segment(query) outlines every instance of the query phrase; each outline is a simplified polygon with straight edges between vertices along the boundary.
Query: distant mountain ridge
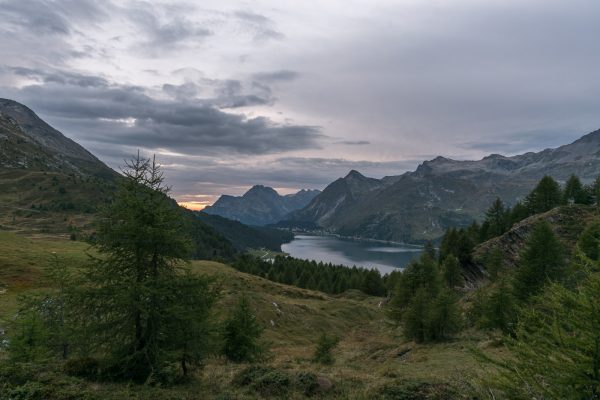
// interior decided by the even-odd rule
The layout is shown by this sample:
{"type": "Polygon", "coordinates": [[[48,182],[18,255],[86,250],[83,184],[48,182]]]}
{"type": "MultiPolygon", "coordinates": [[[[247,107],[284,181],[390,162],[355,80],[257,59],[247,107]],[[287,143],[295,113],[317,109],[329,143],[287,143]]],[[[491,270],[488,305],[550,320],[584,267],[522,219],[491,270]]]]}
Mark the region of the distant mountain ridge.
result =
{"type": "Polygon", "coordinates": [[[281,196],[272,188],[261,185],[255,185],[242,196],[236,197],[237,196],[222,195],[213,205],[206,208],[202,211],[209,214],[217,215],[249,225],[263,226],[275,223],[281,220],[288,214],[305,206],[316,196],[320,193],[318,190],[300,190],[298,193],[281,196]]]}
{"type": "Polygon", "coordinates": [[[427,240],[439,238],[448,227],[466,225],[481,217],[496,197],[511,205],[524,197],[544,175],[549,175],[562,182],[566,181],[571,174],[576,174],[586,183],[600,175],[600,130],[587,134],[573,143],[556,148],[509,157],[493,154],[477,161],[459,161],[441,157],[424,162],[414,171],[378,179],[368,178],[354,171],[330,184],[304,208],[290,214],[278,226],[319,229],[343,235],[413,243],[421,243],[427,240]]]}

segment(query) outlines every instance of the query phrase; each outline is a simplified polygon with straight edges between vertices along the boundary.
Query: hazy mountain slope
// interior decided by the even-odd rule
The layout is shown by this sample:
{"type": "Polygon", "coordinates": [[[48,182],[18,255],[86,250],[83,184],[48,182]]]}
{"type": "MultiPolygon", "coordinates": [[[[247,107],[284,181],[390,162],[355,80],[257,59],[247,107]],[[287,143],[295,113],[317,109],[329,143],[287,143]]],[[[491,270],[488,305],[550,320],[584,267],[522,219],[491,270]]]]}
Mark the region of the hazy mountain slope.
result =
{"type": "Polygon", "coordinates": [[[304,208],[288,216],[281,226],[319,228],[344,235],[366,237],[394,241],[419,242],[440,237],[447,227],[466,225],[474,219],[480,218],[495,198],[499,197],[509,204],[513,204],[527,194],[541,177],[548,174],[560,181],[565,181],[573,172],[588,182],[600,175],[600,131],[595,131],[570,144],[555,149],[509,157],[494,154],[477,161],[458,161],[440,157],[422,163],[415,171],[378,180],[364,177],[355,171],[333,182],[304,208]]]}
{"type": "Polygon", "coordinates": [[[280,196],[274,189],[260,185],[256,185],[240,197],[225,195],[221,196],[213,205],[203,210],[207,213],[221,216],[233,220],[239,221],[247,225],[256,225],[260,226],[275,223],[291,212],[305,206],[320,192],[315,190],[302,190],[297,193],[283,196],[280,196]]]}
{"type": "Polygon", "coordinates": [[[286,231],[272,228],[246,225],[238,221],[231,220],[217,215],[213,215],[202,212],[195,212],[196,217],[212,227],[235,245],[240,250],[244,251],[249,248],[254,249],[264,248],[275,251],[281,251],[281,244],[289,242],[293,239],[293,233],[286,231]]]}

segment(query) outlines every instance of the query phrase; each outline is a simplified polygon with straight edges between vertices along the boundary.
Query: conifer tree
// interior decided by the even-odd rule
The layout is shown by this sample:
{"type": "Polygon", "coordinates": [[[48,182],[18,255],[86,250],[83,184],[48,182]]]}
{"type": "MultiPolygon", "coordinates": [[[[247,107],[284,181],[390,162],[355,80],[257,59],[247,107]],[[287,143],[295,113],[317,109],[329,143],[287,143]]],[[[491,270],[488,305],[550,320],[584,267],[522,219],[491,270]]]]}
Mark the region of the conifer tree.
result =
{"type": "Polygon", "coordinates": [[[454,255],[449,255],[443,262],[441,267],[444,280],[447,287],[452,288],[459,286],[463,283],[463,279],[461,273],[461,269],[460,264],[458,260],[454,255]]]}
{"type": "Polygon", "coordinates": [[[600,296],[600,278],[595,274],[591,274],[574,290],[570,290],[559,284],[550,285],[539,298],[521,313],[514,337],[505,337],[505,341],[512,355],[509,362],[494,361],[495,369],[501,365],[500,372],[491,381],[491,395],[509,399],[554,399],[577,400],[598,398],[600,391],[600,296]]]}
{"type": "Polygon", "coordinates": [[[526,242],[524,250],[520,256],[519,263],[519,267],[516,272],[514,284],[515,294],[520,300],[525,300],[531,296],[537,294],[547,281],[560,279],[563,274],[565,265],[563,246],[555,236],[549,223],[545,221],[541,221],[534,225],[533,230],[526,242]]]}
{"type": "MultiPolygon", "coordinates": [[[[86,333],[95,353],[103,352],[107,355],[110,373],[115,377],[144,382],[152,373],[159,372],[164,363],[172,360],[173,354],[184,348],[197,347],[193,340],[202,340],[202,337],[193,338],[189,335],[181,335],[180,326],[200,326],[204,321],[206,313],[202,311],[198,312],[208,302],[201,302],[198,308],[186,302],[186,298],[179,293],[184,265],[191,251],[190,239],[185,235],[184,220],[175,203],[167,197],[168,189],[164,186],[162,173],[157,162],[138,156],[127,163],[123,172],[125,176],[113,201],[102,213],[98,226],[95,248],[99,256],[94,259],[85,275],[85,280],[78,297],[81,327],[86,333]]],[[[187,289],[198,292],[184,294],[197,300],[209,295],[204,284],[195,281],[187,289]]]]}
{"type": "Polygon", "coordinates": [[[578,177],[575,175],[571,175],[565,186],[562,202],[564,204],[574,203],[575,204],[588,204],[588,193],[587,193],[578,177]]]}
{"type": "Polygon", "coordinates": [[[562,193],[559,185],[551,176],[544,176],[540,181],[536,187],[530,194],[527,199],[527,204],[531,214],[543,213],[552,209],[560,205],[562,200],[562,193]]]}
{"type": "Polygon", "coordinates": [[[498,197],[492,205],[486,212],[485,222],[487,229],[485,240],[501,235],[509,229],[509,217],[509,210],[507,210],[503,202],[498,197]]]}
{"type": "Polygon", "coordinates": [[[263,329],[257,321],[249,302],[245,296],[241,296],[230,317],[225,324],[224,331],[224,337],[223,352],[226,357],[234,362],[251,361],[255,360],[262,354],[263,348],[259,342],[263,329]]]}

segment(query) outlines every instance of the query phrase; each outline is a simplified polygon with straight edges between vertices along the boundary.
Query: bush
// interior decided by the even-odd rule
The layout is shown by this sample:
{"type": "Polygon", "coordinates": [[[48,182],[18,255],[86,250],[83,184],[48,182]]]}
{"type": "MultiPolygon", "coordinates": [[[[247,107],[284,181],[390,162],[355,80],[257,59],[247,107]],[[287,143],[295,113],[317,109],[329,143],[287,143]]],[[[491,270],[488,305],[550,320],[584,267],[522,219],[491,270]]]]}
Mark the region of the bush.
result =
{"type": "Polygon", "coordinates": [[[251,388],[263,396],[283,395],[287,393],[290,388],[292,380],[288,374],[282,371],[274,370],[265,374],[250,385],[251,388]]]}
{"type": "Polygon", "coordinates": [[[333,356],[332,351],[337,345],[339,342],[339,338],[334,336],[328,336],[327,334],[323,333],[320,337],[317,344],[313,358],[313,362],[324,364],[333,364],[335,360],[333,356]]]}
{"type": "Polygon", "coordinates": [[[239,372],[234,378],[232,383],[238,386],[244,386],[259,393],[263,396],[279,395],[283,395],[287,393],[291,386],[292,380],[286,372],[280,371],[274,368],[256,365],[247,368],[239,372]]]}
{"type": "Polygon", "coordinates": [[[299,372],[296,376],[296,383],[299,388],[305,396],[310,396],[314,395],[317,391],[319,387],[317,376],[313,373],[309,372],[299,372]]]}
{"type": "Polygon", "coordinates": [[[8,391],[8,399],[13,400],[41,400],[45,398],[44,391],[44,385],[38,382],[27,382],[8,391]]]}
{"type": "Polygon", "coordinates": [[[591,224],[584,230],[579,239],[578,244],[579,248],[584,252],[586,256],[593,260],[597,261],[599,259],[600,245],[600,222],[596,222],[591,224]]]}
{"type": "Polygon", "coordinates": [[[63,370],[67,375],[89,379],[94,379],[98,378],[99,372],[99,363],[96,359],[88,357],[89,358],[77,358],[71,359],[66,361],[63,367],[63,370]]]}

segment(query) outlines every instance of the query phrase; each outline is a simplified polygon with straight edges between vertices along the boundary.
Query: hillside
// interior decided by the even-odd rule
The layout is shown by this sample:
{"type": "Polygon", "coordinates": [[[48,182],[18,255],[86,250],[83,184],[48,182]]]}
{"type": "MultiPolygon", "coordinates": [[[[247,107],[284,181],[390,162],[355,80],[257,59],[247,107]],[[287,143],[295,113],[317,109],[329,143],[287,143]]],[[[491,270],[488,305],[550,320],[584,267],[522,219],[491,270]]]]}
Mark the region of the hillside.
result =
{"type": "MultiPolygon", "coordinates": [[[[78,144],[47,124],[26,106],[11,100],[0,99],[0,230],[10,230],[26,233],[70,235],[74,239],[85,238],[94,232],[93,221],[98,210],[110,201],[122,176],[110,168],[78,144]]],[[[195,244],[194,258],[231,257],[237,252],[232,244],[212,228],[197,219],[191,211],[181,208],[189,223],[189,233],[195,244]]]]}
{"type": "Polygon", "coordinates": [[[439,238],[448,227],[464,226],[481,217],[489,205],[498,197],[511,206],[525,196],[543,175],[550,175],[562,183],[572,174],[577,174],[585,183],[594,180],[600,170],[600,131],[595,131],[570,144],[553,149],[510,157],[494,154],[477,161],[460,161],[439,157],[423,163],[414,171],[381,179],[366,178],[355,170],[329,185],[304,208],[289,215],[280,226],[322,229],[344,235],[416,243],[439,238]]]}
{"type": "Polygon", "coordinates": [[[249,226],[237,221],[231,220],[217,215],[213,215],[202,212],[195,212],[196,217],[213,228],[235,245],[238,250],[243,251],[250,249],[256,249],[265,248],[269,250],[280,252],[282,244],[290,242],[293,238],[293,234],[287,231],[272,228],[256,226],[249,226]]]}
{"type": "Polygon", "coordinates": [[[247,225],[252,225],[261,226],[275,223],[291,212],[302,208],[308,204],[320,192],[316,190],[302,190],[296,193],[282,196],[277,193],[274,189],[260,185],[255,185],[242,196],[238,197],[226,195],[221,196],[213,205],[204,209],[205,213],[221,216],[233,220],[239,221],[247,225]]]}
{"type": "MultiPolygon", "coordinates": [[[[389,398],[385,394],[401,391],[430,393],[457,393],[455,398],[463,398],[472,388],[472,380],[477,376],[479,367],[469,348],[475,345],[501,355],[501,350],[494,347],[479,333],[470,332],[454,341],[437,345],[421,345],[405,341],[386,321],[380,298],[371,297],[355,292],[334,296],[275,283],[255,276],[241,273],[226,265],[205,261],[194,261],[190,266],[192,270],[215,278],[222,289],[215,313],[220,318],[227,316],[240,293],[245,293],[251,301],[261,325],[265,328],[264,340],[270,344],[270,354],[265,365],[278,373],[293,377],[302,372],[314,373],[325,383],[329,382],[333,387],[316,398],[347,399],[389,398]],[[334,365],[317,365],[310,361],[317,338],[323,332],[339,336],[342,340],[335,352],[336,361],[334,365]]],[[[139,399],[172,398],[201,399],[247,398],[252,399],[273,398],[247,386],[232,384],[234,377],[249,365],[230,363],[217,356],[207,359],[205,367],[192,382],[172,387],[95,382],[66,376],[57,368],[39,366],[28,375],[32,381],[44,382],[45,398],[63,398],[70,392],[91,399],[120,399],[133,393],[139,399]]],[[[80,268],[86,262],[88,245],[54,237],[24,236],[0,231],[0,262],[4,267],[0,273],[0,326],[10,338],[9,322],[17,309],[17,296],[44,288],[47,284],[44,276],[53,252],[72,269],[80,268]]],[[[284,395],[275,398],[306,399],[301,389],[284,387],[284,395]]],[[[4,371],[0,370],[0,386],[4,371]]]]}
{"type": "Polygon", "coordinates": [[[596,206],[573,205],[554,208],[546,213],[534,215],[518,223],[507,232],[502,235],[489,240],[476,246],[473,252],[473,264],[467,267],[463,273],[468,287],[476,287],[486,284],[488,273],[485,269],[486,256],[494,249],[500,249],[502,256],[503,268],[510,270],[516,268],[520,253],[535,224],[541,221],[547,221],[552,227],[555,234],[564,245],[569,256],[572,251],[579,237],[587,225],[598,216],[596,206]]]}

